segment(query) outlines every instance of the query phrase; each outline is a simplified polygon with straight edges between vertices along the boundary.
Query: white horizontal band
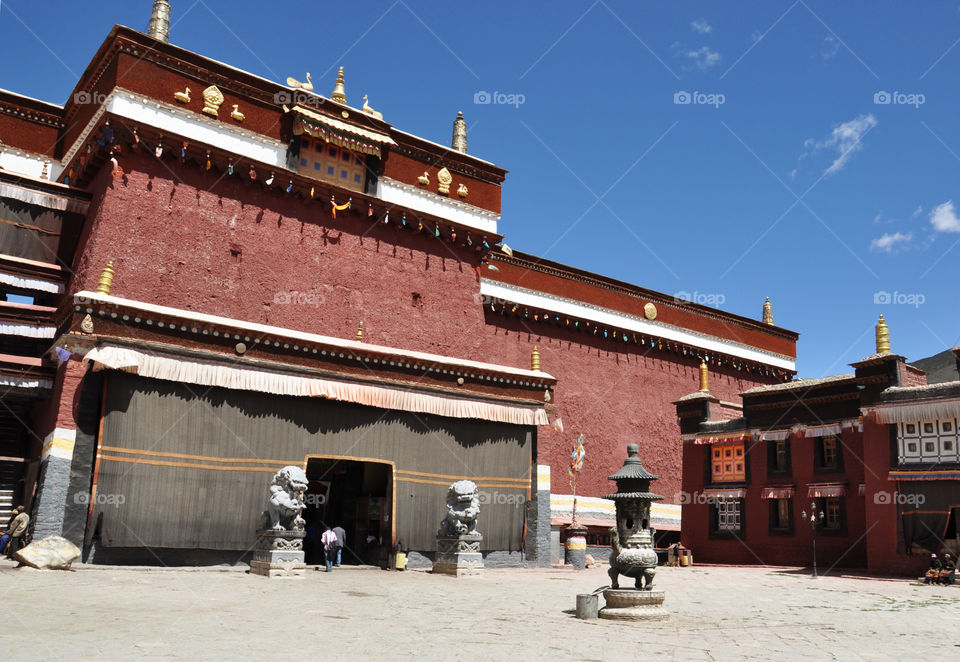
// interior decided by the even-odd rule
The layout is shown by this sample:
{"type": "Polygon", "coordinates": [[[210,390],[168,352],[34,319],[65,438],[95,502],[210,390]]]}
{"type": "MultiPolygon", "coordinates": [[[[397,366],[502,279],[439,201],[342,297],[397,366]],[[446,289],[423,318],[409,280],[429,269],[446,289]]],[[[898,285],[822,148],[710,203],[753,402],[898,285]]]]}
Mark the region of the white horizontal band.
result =
{"type": "Polygon", "coordinates": [[[0,272],[0,283],[17,288],[57,294],[62,293],[66,287],[63,284],[44,280],[31,278],[13,274],[0,272]]]}
{"type": "Polygon", "coordinates": [[[0,321],[0,335],[12,335],[24,337],[43,339],[51,339],[55,337],[55,327],[51,326],[41,326],[32,324],[28,324],[0,321]]]}
{"type": "Polygon", "coordinates": [[[556,296],[484,279],[481,283],[481,295],[490,299],[519,304],[592,321],[618,328],[658,337],[667,340],[679,342],[712,352],[716,352],[795,372],[795,361],[788,358],[748,347],[734,342],[719,339],[662,323],[556,296]]]}
{"type": "Polygon", "coordinates": [[[376,196],[385,202],[402,206],[446,219],[453,222],[493,234],[497,234],[499,215],[472,205],[443,197],[430,191],[418,188],[383,176],[378,181],[376,196]]]}

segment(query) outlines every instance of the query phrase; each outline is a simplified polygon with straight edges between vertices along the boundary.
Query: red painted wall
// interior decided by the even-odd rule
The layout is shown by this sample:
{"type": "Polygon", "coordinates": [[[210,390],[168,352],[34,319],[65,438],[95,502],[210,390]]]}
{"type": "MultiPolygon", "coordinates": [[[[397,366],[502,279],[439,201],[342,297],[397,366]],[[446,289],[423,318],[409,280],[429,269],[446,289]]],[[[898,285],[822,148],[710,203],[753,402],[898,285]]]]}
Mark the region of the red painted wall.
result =
{"type": "MultiPolygon", "coordinates": [[[[167,159],[161,163],[144,151],[122,155],[126,178],[113,180],[106,168],[94,183],[94,198],[78,254],[71,291],[95,288],[101,269],[110,259],[115,261],[114,295],[137,300],[351,339],[362,319],[367,342],[527,368],[534,345],[540,346],[543,370],[560,379],[555,400],[566,428],[563,435],[545,427],[539,430],[539,461],[551,465],[556,493],[569,492],[563,478],[574,438],[585,432],[587,456],[579,493],[597,497],[613,490],[607,477],[621,467],[627,443],[640,442],[642,460],[649,469],[663,476],[654,489],[674,503],[680,489],[680,437],[672,401],[698,389],[697,363],[691,358],[554,327],[501,316],[478,305],[477,251],[453,247],[428,235],[403,232],[371,222],[366,216],[342,213],[332,220],[327,203],[306,203],[236,177],[224,178],[167,159]],[[317,305],[278,303],[277,295],[294,291],[316,295],[317,305]]],[[[764,381],[753,374],[711,370],[711,392],[724,400],[735,400],[739,391],[764,381]]]]}

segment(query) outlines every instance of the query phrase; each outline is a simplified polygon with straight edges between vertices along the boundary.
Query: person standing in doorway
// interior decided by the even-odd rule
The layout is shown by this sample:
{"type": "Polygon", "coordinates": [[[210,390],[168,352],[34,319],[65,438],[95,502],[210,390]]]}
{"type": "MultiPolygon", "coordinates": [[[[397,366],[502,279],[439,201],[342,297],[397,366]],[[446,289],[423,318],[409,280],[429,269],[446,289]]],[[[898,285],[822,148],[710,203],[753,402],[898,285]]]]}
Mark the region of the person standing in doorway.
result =
{"type": "Polygon", "coordinates": [[[336,568],[341,566],[341,561],[342,551],[345,545],[346,536],[344,530],[341,526],[337,526],[332,529],[337,538],[337,543],[335,563],[336,568]]]}
{"type": "Polygon", "coordinates": [[[20,548],[22,539],[26,533],[29,522],[29,515],[24,510],[22,504],[15,509],[16,514],[12,521],[8,533],[10,538],[5,550],[6,555],[11,559],[20,548]]]}
{"type": "Polygon", "coordinates": [[[334,557],[336,553],[337,541],[337,537],[330,527],[326,525],[324,532],[321,537],[321,541],[323,545],[325,556],[326,572],[331,572],[334,557]]]}

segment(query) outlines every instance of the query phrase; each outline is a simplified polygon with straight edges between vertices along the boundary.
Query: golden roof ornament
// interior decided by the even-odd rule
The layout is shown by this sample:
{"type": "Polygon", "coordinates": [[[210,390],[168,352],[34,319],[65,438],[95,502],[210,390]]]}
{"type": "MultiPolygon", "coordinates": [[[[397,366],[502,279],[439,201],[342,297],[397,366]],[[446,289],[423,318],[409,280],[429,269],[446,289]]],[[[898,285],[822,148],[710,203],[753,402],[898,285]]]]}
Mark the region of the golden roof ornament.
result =
{"type": "Polygon", "coordinates": [[[531,360],[531,371],[541,371],[541,363],[540,354],[536,345],[532,351],[531,360]]]}
{"type": "Polygon", "coordinates": [[[452,144],[452,148],[462,153],[467,153],[467,135],[466,124],[463,116],[462,111],[458,111],[457,117],[454,121],[453,125],[452,144]]]}
{"type": "Polygon", "coordinates": [[[464,198],[468,197],[469,191],[465,184],[461,183],[458,188],[457,192],[459,197],[464,198]]]}
{"type": "Polygon", "coordinates": [[[700,382],[699,390],[704,393],[709,392],[708,375],[708,367],[705,360],[702,360],[699,369],[699,384],[700,382]]]}
{"type": "Polygon", "coordinates": [[[183,104],[187,104],[191,102],[190,92],[190,88],[187,86],[183,92],[177,91],[174,92],[174,97],[176,101],[183,104]]]}
{"type": "Polygon", "coordinates": [[[301,82],[292,77],[286,78],[288,87],[302,89],[309,92],[312,92],[314,88],[311,79],[311,74],[307,71],[305,81],[301,82]]]}
{"type": "Polygon", "coordinates": [[[221,91],[215,85],[211,85],[202,92],[204,103],[204,107],[202,112],[211,116],[217,118],[220,105],[224,102],[224,97],[221,91]]]}
{"type": "Polygon", "coordinates": [[[449,194],[452,181],[452,176],[445,166],[437,173],[438,185],[438,192],[442,194],[449,194]]]}
{"type": "Polygon", "coordinates": [[[774,325],[774,321],[772,311],[772,305],[770,302],[769,297],[766,297],[763,306],[762,319],[762,323],[769,325],[774,325]]]}
{"type": "Polygon", "coordinates": [[[358,343],[363,341],[363,328],[364,324],[362,320],[359,324],[355,339],[358,343]]]}
{"type": "Polygon", "coordinates": [[[347,106],[347,102],[345,94],[345,85],[343,71],[343,67],[340,65],[333,91],[330,98],[335,101],[347,106]]]}
{"type": "Polygon", "coordinates": [[[383,115],[371,107],[368,102],[368,95],[364,93],[363,97],[364,101],[361,111],[374,117],[378,119],[383,119],[383,115]]]}
{"type": "Polygon", "coordinates": [[[153,6],[152,12],[148,27],[148,36],[160,42],[169,43],[170,23],[170,5],[168,0],[155,0],[153,6]]]}
{"type": "Polygon", "coordinates": [[[425,186],[428,186],[430,182],[428,172],[424,170],[424,173],[418,177],[418,183],[425,186]]]}
{"type": "Polygon", "coordinates": [[[239,110],[238,104],[232,104],[233,109],[230,114],[231,118],[238,122],[238,123],[242,123],[245,119],[245,115],[239,110]]]}
{"type": "Polygon", "coordinates": [[[109,295],[111,290],[112,284],[115,274],[113,267],[113,262],[112,259],[102,271],[99,280],[96,290],[96,292],[109,295]]]}
{"type": "Polygon", "coordinates": [[[876,354],[887,354],[891,353],[891,347],[890,342],[889,329],[881,313],[876,328],[876,354]]]}

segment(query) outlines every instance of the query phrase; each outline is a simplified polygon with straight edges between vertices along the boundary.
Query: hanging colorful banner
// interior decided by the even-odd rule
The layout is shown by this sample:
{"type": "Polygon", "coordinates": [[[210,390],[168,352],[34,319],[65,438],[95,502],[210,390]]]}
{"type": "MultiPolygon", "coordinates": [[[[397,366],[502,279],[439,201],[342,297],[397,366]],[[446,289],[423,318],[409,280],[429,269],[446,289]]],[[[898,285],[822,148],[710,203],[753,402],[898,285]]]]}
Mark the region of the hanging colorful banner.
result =
{"type": "Polygon", "coordinates": [[[585,439],[585,435],[581,434],[575,442],[568,469],[568,475],[570,479],[571,487],[575,492],[579,477],[582,470],[585,453],[583,442],[585,439]]]}

